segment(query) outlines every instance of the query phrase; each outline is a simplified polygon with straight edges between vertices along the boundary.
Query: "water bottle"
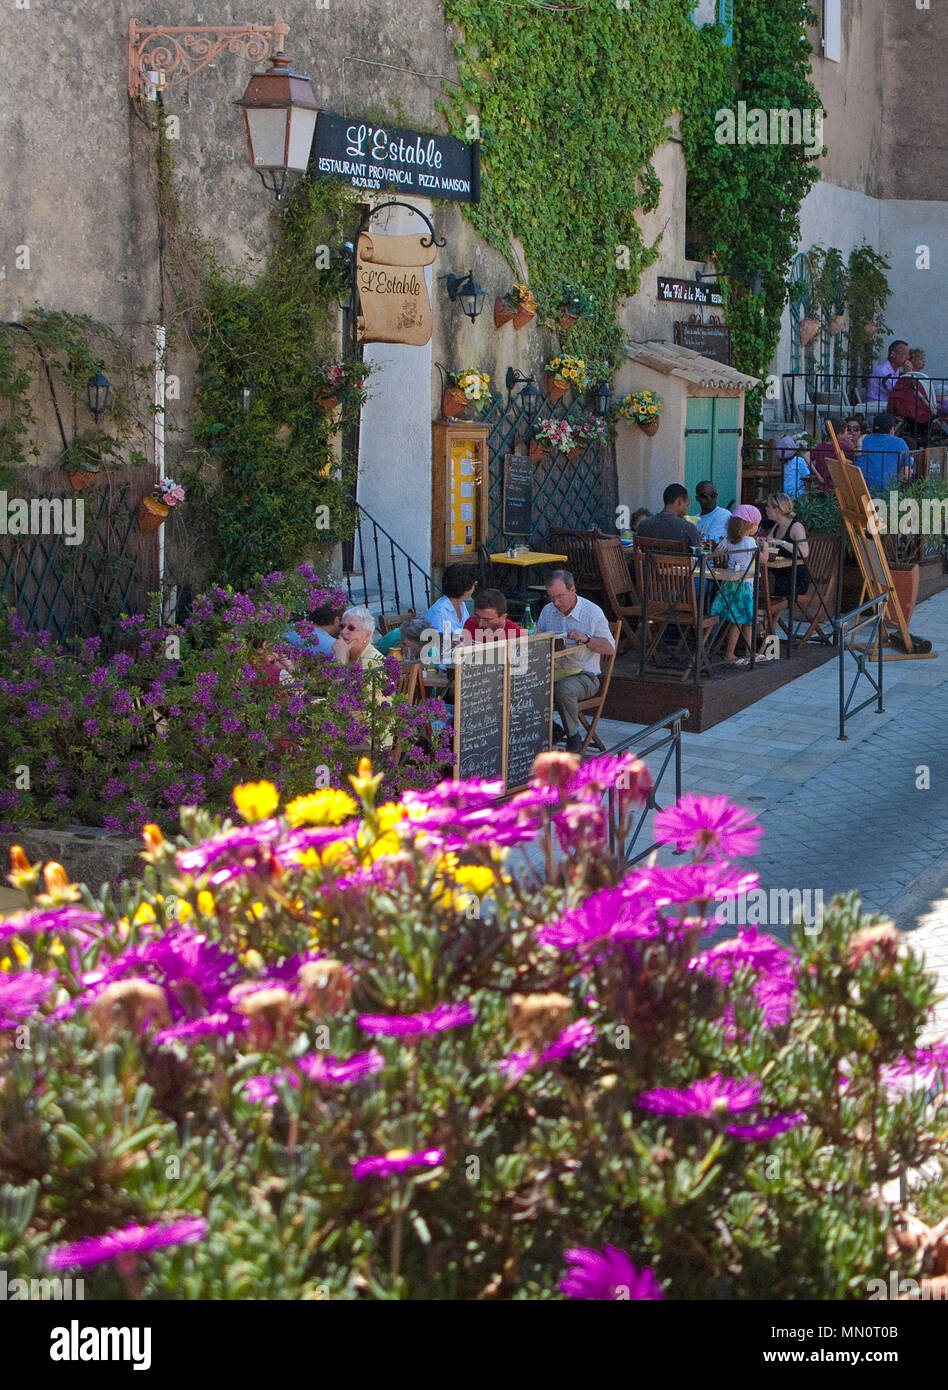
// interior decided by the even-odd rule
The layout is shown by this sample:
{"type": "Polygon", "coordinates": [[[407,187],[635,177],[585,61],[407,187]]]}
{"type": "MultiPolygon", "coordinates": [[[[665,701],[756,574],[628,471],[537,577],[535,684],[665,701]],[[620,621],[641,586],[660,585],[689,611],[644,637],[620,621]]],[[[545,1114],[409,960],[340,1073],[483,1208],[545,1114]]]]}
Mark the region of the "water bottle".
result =
{"type": "Polygon", "coordinates": [[[522,625],[528,634],[534,634],[536,631],[536,627],[532,612],[529,606],[527,606],[522,625]]]}

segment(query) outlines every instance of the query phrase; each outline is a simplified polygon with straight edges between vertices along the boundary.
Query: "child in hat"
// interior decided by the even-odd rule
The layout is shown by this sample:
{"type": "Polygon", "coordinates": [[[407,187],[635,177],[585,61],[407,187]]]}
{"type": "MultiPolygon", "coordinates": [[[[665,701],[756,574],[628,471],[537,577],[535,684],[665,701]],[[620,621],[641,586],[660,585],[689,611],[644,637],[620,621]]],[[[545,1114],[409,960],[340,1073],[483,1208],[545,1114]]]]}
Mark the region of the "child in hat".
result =
{"type": "Polygon", "coordinates": [[[712,614],[721,617],[727,625],[726,659],[730,664],[749,665],[748,659],[736,660],[737,636],[743,636],[749,652],[751,648],[754,600],[753,589],[753,554],[759,550],[762,563],[766,563],[767,554],[766,543],[757,533],[762,519],[760,511],[752,505],[742,504],[734,509],[727,524],[725,539],[715,552],[717,558],[726,558],[727,568],[736,574],[734,581],[721,581],[711,607],[712,614]]]}

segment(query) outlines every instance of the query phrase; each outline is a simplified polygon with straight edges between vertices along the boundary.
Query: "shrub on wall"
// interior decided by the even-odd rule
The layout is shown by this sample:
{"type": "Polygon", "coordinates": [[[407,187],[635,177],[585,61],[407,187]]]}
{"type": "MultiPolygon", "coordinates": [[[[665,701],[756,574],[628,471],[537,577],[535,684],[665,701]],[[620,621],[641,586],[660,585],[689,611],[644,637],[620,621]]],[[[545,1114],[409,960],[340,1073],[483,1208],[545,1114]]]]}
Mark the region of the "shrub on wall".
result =
{"type": "Polygon", "coordinates": [[[235,789],[236,822],[189,812],[176,845],[147,827],[144,878],[95,900],[52,865],[43,873],[15,854],[12,878],[26,893],[30,910],[0,923],[0,1031],[9,1040],[0,1100],[0,1254],[11,1278],[71,1272],[86,1278],[86,1298],[553,1299],[865,1299],[880,1271],[933,1272],[920,1221],[894,1234],[880,1189],[906,1165],[918,1168],[913,1202],[945,1196],[925,1164],[943,1145],[948,1044],[918,1045],[937,986],[892,924],[862,916],[854,894],[792,928],[789,947],[751,926],[716,946],[706,944],[719,898],[751,917],[756,877],[735,863],[759,838],[750,814],[719,799],[690,798],[656,817],[658,838],[691,854],[673,867],[627,867],[609,854],[602,795],[612,788],[615,814],[626,831],[649,785],[635,760],[541,756],[528,790],[503,804],[490,784],[450,784],[382,805],[372,768],[361,766],[349,792],[326,790],[286,803],[265,783],[235,789]]]}

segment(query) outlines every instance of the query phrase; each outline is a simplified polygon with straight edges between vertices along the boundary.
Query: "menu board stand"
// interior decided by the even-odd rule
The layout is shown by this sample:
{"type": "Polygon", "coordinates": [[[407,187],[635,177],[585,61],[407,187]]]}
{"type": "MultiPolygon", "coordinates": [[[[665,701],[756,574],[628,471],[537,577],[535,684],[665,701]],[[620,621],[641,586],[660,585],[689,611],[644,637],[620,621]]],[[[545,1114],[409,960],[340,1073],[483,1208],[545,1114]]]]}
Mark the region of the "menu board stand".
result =
{"type": "Polygon", "coordinates": [[[527,786],[535,755],[550,748],[553,706],[554,633],[542,633],[510,642],[485,643],[457,648],[454,655],[455,673],[455,776],[460,779],[477,778],[503,781],[507,792],[527,786]],[[526,645],[526,660],[507,661],[511,645],[519,659],[526,645]]]}

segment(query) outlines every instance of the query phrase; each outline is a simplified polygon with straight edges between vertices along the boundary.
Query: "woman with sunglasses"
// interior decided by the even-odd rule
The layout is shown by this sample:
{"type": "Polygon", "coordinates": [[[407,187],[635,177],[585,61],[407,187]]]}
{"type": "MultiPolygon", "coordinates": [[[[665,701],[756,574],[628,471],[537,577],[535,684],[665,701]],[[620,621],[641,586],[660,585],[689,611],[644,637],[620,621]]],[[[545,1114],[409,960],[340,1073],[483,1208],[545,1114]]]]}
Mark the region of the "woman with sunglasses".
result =
{"type": "Polygon", "coordinates": [[[381,664],[384,659],[382,653],[371,643],[375,630],[375,620],[369,609],[364,606],[356,606],[348,609],[343,613],[340,634],[333,645],[333,656],[342,665],[358,664],[367,667],[381,664]]]}

